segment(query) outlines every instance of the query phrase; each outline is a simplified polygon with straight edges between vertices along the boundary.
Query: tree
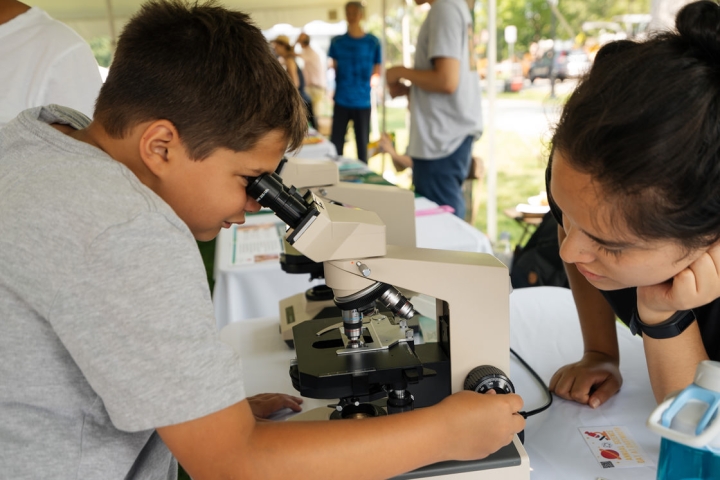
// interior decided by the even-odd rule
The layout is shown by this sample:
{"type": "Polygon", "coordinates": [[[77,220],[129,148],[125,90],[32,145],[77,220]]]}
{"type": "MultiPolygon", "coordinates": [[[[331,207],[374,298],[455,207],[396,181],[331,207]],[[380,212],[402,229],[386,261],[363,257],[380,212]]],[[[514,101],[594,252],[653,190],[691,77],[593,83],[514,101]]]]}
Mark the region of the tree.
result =
{"type": "MultiPolygon", "coordinates": [[[[515,46],[516,55],[528,51],[531,44],[540,40],[552,38],[552,13],[547,0],[497,0],[497,31],[498,59],[507,58],[508,50],[503,33],[506,26],[513,25],[517,27],[518,37],[515,46]]],[[[557,7],[575,34],[574,39],[562,28],[556,29],[556,38],[563,40],[572,40],[581,45],[584,40],[582,33],[582,24],[587,21],[610,21],[617,15],[633,13],[649,13],[651,0],[559,0],[557,7]]],[[[386,12],[386,65],[402,64],[402,17],[406,10],[410,18],[410,46],[414,45],[419,28],[426,14],[424,8],[415,6],[413,1],[409,6],[404,0],[388,0],[386,12]]],[[[474,12],[476,39],[483,38],[482,32],[487,30],[487,0],[476,0],[474,12]]],[[[367,19],[366,29],[379,37],[382,37],[382,18],[377,15],[367,19]]],[[[484,54],[486,45],[479,45],[479,53],[484,54]]]]}

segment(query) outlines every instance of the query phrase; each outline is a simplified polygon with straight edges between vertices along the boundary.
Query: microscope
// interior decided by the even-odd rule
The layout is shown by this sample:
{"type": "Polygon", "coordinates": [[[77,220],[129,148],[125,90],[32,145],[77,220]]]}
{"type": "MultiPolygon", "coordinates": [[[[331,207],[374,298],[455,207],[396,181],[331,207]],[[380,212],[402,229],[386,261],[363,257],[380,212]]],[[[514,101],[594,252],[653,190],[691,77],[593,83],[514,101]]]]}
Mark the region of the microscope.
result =
{"type": "MultiPolygon", "coordinates": [[[[386,244],[386,225],[376,213],[332,204],[309,191],[301,196],[294,187],[287,188],[276,173],[255,177],[246,189],[261,205],[271,209],[289,226],[284,239],[309,259],[323,264],[325,278],[341,316],[300,323],[293,327],[296,357],[289,369],[293,387],[306,397],[333,400],[337,403],[295,416],[293,421],[358,419],[399,413],[436,404],[451,393],[466,389],[484,393],[491,389],[499,393],[515,392],[512,383],[504,372],[509,372],[509,303],[510,283],[507,268],[490,254],[437,250],[386,244]],[[410,322],[417,312],[407,298],[420,292],[436,299],[437,342],[418,342],[410,322]]],[[[438,477],[486,480],[529,480],[529,459],[517,435],[511,443],[481,461],[445,462],[427,466],[394,478],[403,479],[438,477]]]]}
{"type": "MultiPolygon", "coordinates": [[[[415,220],[415,201],[413,192],[390,185],[360,184],[340,181],[338,164],[330,160],[299,159],[290,157],[283,160],[276,171],[286,186],[293,186],[302,194],[309,190],[317,197],[329,202],[376,212],[385,224],[387,241],[394,245],[415,247],[416,243],[415,220]]],[[[332,291],[325,284],[320,284],[306,290],[306,291],[281,300],[279,306],[280,330],[283,340],[293,348],[293,327],[307,320],[338,315],[338,311],[334,304],[332,291]]],[[[286,273],[301,274],[309,274],[311,280],[324,278],[324,271],[322,263],[314,262],[299,252],[288,242],[284,242],[284,253],[280,256],[281,267],[286,273]]]]}

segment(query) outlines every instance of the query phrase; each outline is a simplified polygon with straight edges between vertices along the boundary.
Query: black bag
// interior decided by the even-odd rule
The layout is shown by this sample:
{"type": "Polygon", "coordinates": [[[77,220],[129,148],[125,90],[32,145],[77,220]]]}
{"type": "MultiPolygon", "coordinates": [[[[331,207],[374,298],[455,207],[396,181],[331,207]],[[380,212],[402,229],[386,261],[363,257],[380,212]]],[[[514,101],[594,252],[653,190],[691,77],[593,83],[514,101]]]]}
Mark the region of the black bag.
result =
{"type": "Polygon", "coordinates": [[[567,277],[562,261],[559,255],[558,230],[558,223],[549,211],[544,217],[525,245],[517,247],[514,253],[510,271],[512,288],[520,288],[536,286],[555,286],[569,288],[567,277]]]}

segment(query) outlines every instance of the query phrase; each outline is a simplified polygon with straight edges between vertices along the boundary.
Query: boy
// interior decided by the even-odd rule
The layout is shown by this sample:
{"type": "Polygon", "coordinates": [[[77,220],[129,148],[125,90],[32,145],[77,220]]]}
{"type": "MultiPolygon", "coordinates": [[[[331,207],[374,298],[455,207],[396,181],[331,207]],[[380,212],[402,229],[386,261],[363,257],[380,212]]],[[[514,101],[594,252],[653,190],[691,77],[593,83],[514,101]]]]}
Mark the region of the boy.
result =
{"type": "Polygon", "coordinates": [[[244,191],[249,177],[274,171],[287,149],[300,146],[307,125],[299,94],[247,16],[212,5],[189,6],[178,0],[149,2],[128,23],[119,41],[112,68],[98,98],[93,122],[75,111],[57,105],[26,110],[0,132],[0,222],[3,228],[0,256],[0,406],[0,471],[9,478],[176,478],[178,460],[193,478],[329,478],[346,467],[349,438],[354,452],[372,450],[376,460],[353,474],[353,478],[386,478],[433,461],[483,457],[507,443],[525,422],[516,414],[522,403],[516,395],[486,396],[467,391],[450,397],[437,406],[367,422],[275,423],[254,420],[286,406],[299,411],[300,399],[289,396],[246,397],[238,355],[217,340],[208,285],[195,240],[211,240],[221,228],[243,222],[245,213],[260,208],[244,191]],[[401,446],[401,454],[385,447],[389,439],[401,446]]]}

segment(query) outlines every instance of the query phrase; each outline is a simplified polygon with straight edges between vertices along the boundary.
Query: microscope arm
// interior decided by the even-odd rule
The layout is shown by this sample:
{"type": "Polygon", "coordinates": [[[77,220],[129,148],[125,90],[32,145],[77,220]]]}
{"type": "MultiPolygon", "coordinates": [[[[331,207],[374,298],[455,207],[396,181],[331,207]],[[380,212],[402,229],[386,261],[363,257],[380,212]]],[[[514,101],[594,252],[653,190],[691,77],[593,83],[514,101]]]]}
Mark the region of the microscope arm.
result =
{"type": "Polygon", "coordinates": [[[448,341],[453,351],[451,370],[452,391],[462,390],[467,373],[480,365],[492,365],[504,371],[509,372],[509,302],[510,284],[507,268],[493,256],[488,254],[389,246],[386,255],[380,257],[324,262],[326,284],[332,288],[336,298],[351,295],[375,283],[380,282],[422,293],[437,299],[437,318],[452,322],[449,338],[443,332],[442,322],[438,322],[438,341],[448,341]]]}

